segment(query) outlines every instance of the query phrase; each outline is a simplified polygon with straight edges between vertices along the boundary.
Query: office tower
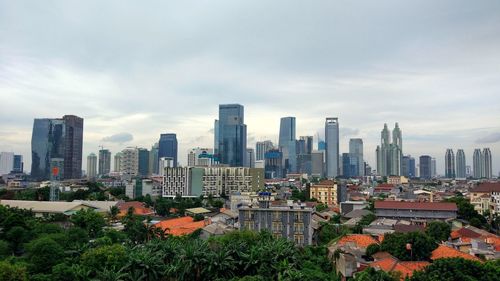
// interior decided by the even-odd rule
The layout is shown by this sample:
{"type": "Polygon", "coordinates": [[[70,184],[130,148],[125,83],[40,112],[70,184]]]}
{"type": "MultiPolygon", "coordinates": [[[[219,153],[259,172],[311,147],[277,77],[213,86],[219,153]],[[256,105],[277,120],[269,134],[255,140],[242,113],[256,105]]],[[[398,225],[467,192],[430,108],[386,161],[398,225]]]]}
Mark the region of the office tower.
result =
{"type": "Polygon", "coordinates": [[[434,157],[431,157],[431,164],[430,168],[431,172],[429,173],[431,173],[431,177],[433,178],[437,177],[437,168],[436,163],[437,163],[434,157]]]}
{"type": "Polygon", "coordinates": [[[419,168],[420,178],[423,179],[430,179],[432,178],[431,173],[431,157],[427,155],[422,155],[424,156],[420,156],[419,163],[419,168]]]}
{"type": "Polygon", "coordinates": [[[445,155],[445,177],[447,178],[451,178],[451,179],[455,178],[455,157],[454,153],[452,149],[447,149],[445,155]]]}
{"type": "Polygon", "coordinates": [[[456,159],[456,177],[459,178],[466,178],[466,161],[465,154],[463,149],[459,149],[457,150],[456,159]]]}
{"type": "Polygon", "coordinates": [[[219,150],[218,152],[219,146],[219,137],[220,139],[219,132],[219,120],[216,119],[214,122],[214,156],[215,154],[218,158],[219,150]]]}
{"type": "Polygon", "coordinates": [[[280,121],[279,144],[279,148],[283,155],[283,166],[285,170],[283,175],[296,172],[297,168],[296,164],[297,156],[296,133],[296,121],[295,117],[283,117],[280,121]]]}
{"type": "Polygon", "coordinates": [[[119,152],[115,154],[114,159],[114,172],[120,172],[121,161],[123,156],[122,152],[119,152]]]}
{"type": "Polygon", "coordinates": [[[415,158],[411,157],[411,155],[407,155],[402,157],[402,175],[406,177],[411,178],[416,177],[415,168],[415,158]]]}
{"type": "Polygon", "coordinates": [[[281,178],[285,175],[281,174],[283,173],[283,168],[282,164],[283,164],[282,158],[283,156],[282,152],[277,149],[272,149],[265,153],[265,179],[281,178]]]}
{"type": "Polygon", "coordinates": [[[15,154],[12,152],[1,152],[0,155],[0,176],[4,175],[5,174],[9,174],[12,170],[13,172],[14,164],[14,158],[15,154]]]}
{"type": "Polygon", "coordinates": [[[228,165],[232,167],[243,167],[245,163],[247,135],[247,127],[244,123],[244,106],[237,104],[221,104],[219,107],[218,132],[218,148],[219,162],[222,164],[228,165]]]}
{"type": "Polygon", "coordinates": [[[23,171],[24,166],[23,159],[22,155],[14,155],[13,171],[17,173],[22,173],[23,171]]]}
{"type": "Polygon", "coordinates": [[[149,175],[150,174],[149,167],[150,161],[149,159],[150,153],[147,149],[143,148],[139,148],[137,149],[138,157],[138,174],[143,177],[145,177],[149,175]]]}
{"type": "Polygon", "coordinates": [[[159,143],[157,142],[151,147],[149,159],[149,169],[151,174],[159,175],[159,143]]]}
{"type": "Polygon", "coordinates": [[[97,176],[97,158],[96,154],[92,153],[90,153],[87,157],[87,179],[90,180],[95,180],[97,176]]]}
{"type": "Polygon", "coordinates": [[[62,170],[61,179],[68,179],[81,178],[82,162],[83,128],[83,119],[79,117],[71,115],[66,115],[59,119],[35,119],[34,122],[32,136],[32,160],[31,175],[34,180],[46,180],[50,178],[50,170],[52,158],[57,158],[57,165],[63,165],[62,170]]]}
{"type": "Polygon", "coordinates": [[[392,134],[392,143],[389,142],[390,138],[390,133],[386,123],[381,133],[381,145],[377,147],[376,151],[377,157],[377,171],[379,175],[384,176],[394,175],[397,176],[401,175],[402,157],[402,132],[397,122],[396,121],[392,134]]]}
{"type": "Polygon", "coordinates": [[[313,136],[300,136],[298,141],[297,144],[297,154],[311,154],[313,149],[313,136]]]}
{"type": "Polygon", "coordinates": [[[132,178],[138,175],[138,166],[139,160],[138,149],[134,147],[130,147],[125,149],[121,152],[122,154],[120,160],[120,173],[127,178],[132,178]]]}
{"type": "Polygon", "coordinates": [[[473,176],[472,169],[473,168],[469,165],[467,165],[466,168],[466,177],[468,178],[473,176]]]}
{"type": "Polygon", "coordinates": [[[478,179],[482,178],[483,174],[483,169],[482,171],[483,166],[483,162],[484,162],[483,158],[483,154],[480,149],[475,149],[473,155],[473,172],[474,178],[478,179]]]}
{"type": "Polygon", "coordinates": [[[324,151],[318,151],[320,150],[316,151],[311,152],[311,175],[319,177],[323,177],[324,173],[324,151]]]}
{"type": "Polygon", "coordinates": [[[321,151],[325,151],[326,149],[326,142],[323,140],[318,140],[318,150],[321,151]]]}
{"type": "Polygon", "coordinates": [[[99,151],[99,157],[98,161],[99,161],[98,171],[98,175],[103,176],[105,176],[109,174],[111,170],[111,152],[107,149],[102,149],[100,150],[99,151]]]}
{"type": "Polygon", "coordinates": [[[483,151],[483,155],[484,167],[483,171],[484,175],[485,178],[489,179],[493,177],[492,168],[492,157],[491,152],[489,148],[484,148],[483,151]]]}
{"type": "Polygon", "coordinates": [[[409,176],[410,178],[417,177],[415,158],[411,157],[410,159],[409,176]]]}
{"type": "Polygon", "coordinates": [[[326,177],[333,178],[339,176],[340,169],[339,166],[339,127],[338,118],[326,118],[325,125],[325,131],[326,153],[326,177]]]}
{"type": "Polygon", "coordinates": [[[365,166],[364,164],[365,170],[365,175],[367,176],[371,176],[373,171],[372,172],[372,167],[367,163],[365,161],[365,166]]]}
{"type": "Polygon", "coordinates": [[[158,156],[159,158],[164,157],[170,157],[174,159],[174,167],[177,167],[178,159],[178,144],[176,136],[176,134],[171,133],[167,133],[165,134],[161,134],[159,141],[159,147],[158,156]]]}
{"type": "Polygon", "coordinates": [[[255,168],[255,150],[252,148],[247,148],[246,151],[245,163],[245,167],[251,168],[255,168]]]}
{"type": "Polygon", "coordinates": [[[198,147],[190,150],[188,154],[188,165],[186,166],[193,167],[209,167],[215,164],[214,158],[213,149],[207,148],[202,148],[198,147]]]}
{"type": "Polygon", "coordinates": [[[353,157],[348,153],[343,153],[342,156],[342,176],[347,178],[355,176],[357,172],[357,167],[356,162],[357,164],[357,159],[353,157]]]}
{"type": "Polygon", "coordinates": [[[256,153],[255,158],[256,156],[256,161],[264,160],[265,153],[270,150],[274,148],[273,143],[269,140],[265,140],[267,141],[260,141],[256,143],[256,153]]]}
{"type": "Polygon", "coordinates": [[[165,168],[174,168],[174,159],[171,157],[161,157],[159,160],[159,174],[160,176],[164,176],[165,174],[165,168]]]}
{"type": "Polygon", "coordinates": [[[363,151],[363,140],[359,138],[353,138],[355,139],[350,139],[349,144],[349,153],[352,161],[354,161],[355,169],[355,173],[351,176],[357,176],[355,177],[364,176],[365,166],[364,168],[363,151]]]}

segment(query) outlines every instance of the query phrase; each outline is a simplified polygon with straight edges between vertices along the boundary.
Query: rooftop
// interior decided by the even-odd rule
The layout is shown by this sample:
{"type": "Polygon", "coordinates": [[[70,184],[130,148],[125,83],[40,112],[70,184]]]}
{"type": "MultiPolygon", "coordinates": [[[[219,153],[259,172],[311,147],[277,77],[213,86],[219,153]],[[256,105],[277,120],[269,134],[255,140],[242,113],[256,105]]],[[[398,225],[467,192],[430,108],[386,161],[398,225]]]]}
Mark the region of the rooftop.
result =
{"type": "Polygon", "coordinates": [[[432,252],[431,256],[431,260],[434,260],[444,258],[462,258],[470,260],[479,261],[480,261],[480,259],[476,257],[447,246],[442,244],[441,244],[432,252]]]}
{"type": "Polygon", "coordinates": [[[146,207],[144,203],[137,201],[132,201],[128,202],[120,202],[117,206],[120,210],[120,216],[124,216],[128,213],[128,209],[132,207],[134,210],[134,214],[137,215],[141,215],[145,216],[154,214],[153,210],[150,208],[146,207]]]}
{"type": "Polygon", "coordinates": [[[99,209],[99,208],[84,202],[78,202],[48,201],[36,201],[14,200],[0,200],[0,205],[9,206],[13,208],[17,208],[22,209],[31,210],[36,213],[63,213],[68,214],[78,210],[83,206],[88,208],[99,209]]]}
{"type": "Polygon", "coordinates": [[[424,210],[445,211],[458,211],[457,207],[455,203],[430,202],[415,202],[393,201],[376,201],[374,204],[375,209],[393,209],[416,210],[424,210]]]}
{"type": "Polygon", "coordinates": [[[205,208],[199,207],[195,208],[186,209],[186,213],[187,212],[194,214],[203,214],[210,213],[211,211],[205,208]]]}
{"type": "Polygon", "coordinates": [[[204,220],[195,222],[192,217],[186,216],[188,217],[183,217],[172,219],[165,220],[155,224],[155,226],[161,228],[169,234],[176,236],[178,236],[190,234],[197,230],[202,228],[206,226],[206,222],[204,220]]]}
{"type": "Polygon", "coordinates": [[[477,193],[490,192],[500,192],[500,182],[497,182],[493,183],[483,183],[477,186],[471,190],[472,193],[477,192],[477,193]]]}
{"type": "Polygon", "coordinates": [[[378,241],[373,238],[372,236],[363,234],[350,234],[342,237],[336,244],[341,246],[349,243],[353,243],[358,247],[363,248],[367,248],[369,245],[374,244],[378,244],[378,241]]]}

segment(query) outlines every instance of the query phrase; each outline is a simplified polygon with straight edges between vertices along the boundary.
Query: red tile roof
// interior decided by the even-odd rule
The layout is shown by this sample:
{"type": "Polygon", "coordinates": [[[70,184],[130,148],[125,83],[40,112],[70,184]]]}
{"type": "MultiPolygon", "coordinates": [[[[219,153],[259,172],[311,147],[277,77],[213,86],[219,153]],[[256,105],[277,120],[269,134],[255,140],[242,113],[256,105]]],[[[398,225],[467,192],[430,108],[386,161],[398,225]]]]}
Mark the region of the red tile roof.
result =
{"type": "Polygon", "coordinates": [[[352,234],[344,236],[338,241],[337,245],[344,245],[348,243],[353,243],[358,247],[363,248],[367,248],[369,245],[374,244],[378,244],[377,240],[375,240],[372,236],[363,234],[352,234]]]}
{"type": "Polygon", "coordinates": [[[374,262],[370,264],[370,268],[371,267],[388,272],[396,271],[401,273],[401,280],[403,280],[407,277],[411,277],[414,271],[419,271],[423,269],[431,263],[424,261],[414,261],[402,262],[391,256],[382,259],[374,262]]]}
{"type": "Polygon", "coordinates": [[[374,204],[375,209],[394,209],[417,210],[426,210],[447,211],[457,211],[457,207],[455,203],[430,202],[414,202],[392,201],[376,201],[374,204]]]}
{"type": "Polygon", "coordinates": [[[194,222],[193,218],[188,216],[189,217],[184,217],[172,219],[165,220],[155,224],[155,226],[161,228],[169,234],[176,236],[178,236],[190,234],[197,230],[202,228],[206,226],[205,220],[194,222]]]}
{"type": "Polygon", "coordinates": [[[473,192],[480,193],[499,192],[500,192],[500,182],[495,182],[497,183],[483,183],[472,189],[470,192],[475,193],[473,192]]]}
{"type": "Polygon", "coordinates": [[[432,252],[431,256],[431,260],[434,260],[444,258],[462,258],[470,260],[480,261],[481,260],[476,257],[466,253],[464,253],[456,249],[441,244],[432,252]]]}
{"type": "Polygon", "coordinates": [[[120,210],[119,216],[123,216],[127,214],[129,208],[134,208],[134,214],[137,215],[145,215],[143,216],[149,215],[153,215],[154,213],[152,209],[150,208],[145,207],[144,203],[137,201],[132,201],[128,202],[122,202],[117,205],[117,206],[120,210]]]}
{"type": "Polygon", "coordinates": [[[452,239],[463,238],[478,238],[482,235],[466,228],[461,228],[461,229],[454,231],[450,234],[450,235],[452,239]]]}
{"type": "Polygon", "coordinates": [[[322,180],[322,181],[318,183],[313,185],[313,186],[317,185],[322,186],[334,186],[336,184],[335,181],[331,180],[322,180]]]}
{"type": "Polygon", "coordinates": [[[392,184],[382,183],[384,184],[380,184],[375,187],[377,188],[394,188],[395,186],[396,185],[392,184]]]}

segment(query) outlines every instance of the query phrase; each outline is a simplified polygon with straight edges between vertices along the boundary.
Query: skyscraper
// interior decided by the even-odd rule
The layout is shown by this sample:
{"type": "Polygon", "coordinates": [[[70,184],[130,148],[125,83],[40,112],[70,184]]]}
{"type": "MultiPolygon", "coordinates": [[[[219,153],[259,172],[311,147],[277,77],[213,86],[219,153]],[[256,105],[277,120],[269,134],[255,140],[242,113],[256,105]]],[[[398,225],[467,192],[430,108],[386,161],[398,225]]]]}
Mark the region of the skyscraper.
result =
{"type": "Polygon", "coordinates": [[[23,156],[21,155],[14,155],[14,159],[13,170],[15,172],[23,172],[24,165],[23,160],[23,156]]]}
{"type": "Polygon", "coordinates": [[[274,147],[272,142],[269,140],[265,140],[267,141],[260,141],[256,143],[256,152],[255,157],[256,155],[256,161],[264,160],[265,154],[266,152],[270,150],[274,147]]]}
{"type": "Polygon", "coordinates": [[[0,155],[0,176],[5,175],[3,174],[8,174],[12,171],[14,170],[14,160],[15,154],[12,152],[1,152],[0,155]]]}
{"type": "Polygon", "coordinates": [[[176,134],[172,133],[165,133],[167,134],[162,134],[160,135],[159,144],[158,156],[159,158],[164,157],[170,157],[174,159],[174,167],[177,167],[178,159],[178,144],[176,136],[176,134]]]}
{"type": "Polygon", "coordinates": [[[437,176],[437,169],[436,158],[432,157],[431,160],[431,177],[433,177],[433,178],[437,176]]]}
{"type": "Polygon", "coordinates": [[[465,154],[463,149],[459,149],[457,150],[456,159],[456,177],[459,178],[466,178],[466,159],[465,154]]]}
{"type": "Polygon", "coordinates": [[[283,177],[282,156],[282,152],[277,149],[273,149],[265,153],[265,179],[281,178],[283,177]]]}
{"type": "Polygon", "coordinates": [[[233,167],[243,167],[245,163],[246,153],[247,131],[247,127],[244,123],[244,106],[237,104],[221,104],[219,107],[219,116],[217,129],[218,133],[218,150],[219,162],[233,167]]]}
{"type": "Polygon", "coordinates": [[[484,160],[483,155],[480,149],[475,149],[473,155],[473,174],[474,178],[479,179],[483,177],[483,166],[484,160]]]}
{"type": "Polygon", "coordinates": [[[484,175],[485,178],[489,179],[493,177],[492,168],[492,157],[491,152],[489,148],[484,148],[483,151],[484,167],[483,171],[484,175]]]}
{"type": "MultiPolygon", "coordinates": [[[[355,176],[355,173],[357,173],[357,167],[356,162],[357,164],[357,159],[353,157],[350,153],[343,153],[342,156],[342,168],[343,166],[342,173],[343,171],[342,176],[349,178],[355,176]]],[[[364,164],[363,167],[364,169],[364,164]]]]}
{"type": "Polygon", "coordinates": [[[151,148],[150,152],[149,161],[149,167],[150,173],[157,175],[159,174],[159,144],[157,141],[151,148]]]}
{"type": "Polygon", "coordinates": [[[420,156],[419,162],[419,166],[420,178],[423,179],[431,179],[431,157],[427,155],[422,155],[424,156],[420,156]]]}
{"type": "Polygon", "coordinates": [[[255,168],[255,150],[252,148],[247,148],[246,153],[245,162],[245,167],[251,168],[255,168]]]}
{"type": "Polygon", "coordinates": [[[447,149],[445,155],[445,177],[447,178],[451,178],[451,179],[455,178],[455,157],[454,153],[452,149],[447,149]]]}
{"type": "Polygon", "coordinates": [[[122,149],[120,160],[120,173],[124,176],[129,178],[130,179],[138,175],[138,168],[139,160],[138,149],[135,147],[129,147],[123,150],[122,149]]]}
{"type": "Polygon", "coordinates": [[[298,145],[297,154],[311,154],[313,149],[313,136],[300,136],[299,138],[298,145]]]}
{"type": "Polygon", "coordinates": [[[402,157],[402,175],[408,178],[411,178],[416,177],[415,168],[415,158],[411,157],[411,155],[407,155],[402,157]]]}
{"type": "Polygon", "coordinates": [[[104,176],[109,174],[111,170],[111,152],[107,149],[103,149],[99,150],[99,160],[98,158],[99,163],[98,170],[98,174],[101,176],[105,175],[104,176]]]}
{"type": "Polygon", "coordinates": [[[121,160],[123,156],[122,152],[119,152],[115,154],[114,159],[114,172],[120,172],[121,166],[121,160]]]}
{"type": "Polygon", "coordinates": [[[326,177],[333,178],[339,176],[340,169],[339,168],[339,127],[338,118],[326,118],[325,125],[325,131],[326,153],[326,177]]]}
{"type": "Polygon", "coordinates": [[[297,156],[296,133],[296,121],[295,117],[283,117],[280,121],[279,144],[279,148],[283,155],[283,166],[285,170],[283,175],[296,172],[297,168],[297,156]]]}
{"type": "Polygon", "coordinates": [[[219,152],[218,153],[219,145],[219,140],[220,136],[219,135],[219,120],[216,119],[214,122],[214,155],[218,156],[219,152]]]}
{"type": "Polygon", "coordinates": [[[97,157],[94,153],[90,153],[87,157],[87,179],[90,180],[95,180],[97,175],[97,157]]]}
{"type": "Polygon", "coordinates": [[[34,180],[46,180],[50,178],[50,170],[52,159],[57,159],[58,165],[62,165],[60,179],[68,179],[81,178],[82,162],[83,130],[83,119],[79,117],[71,115],[66,115],[59,119],[35,119],[34,122],[32,136],[32,158],[31,175],[34,180]]]}
{"type": "Polygon", "coordinates": [[[139,148],[137,149],[138,157],[138,173],[139,175],[144,177],[149,175],[150,174],[149,167],[149,159],[150,153],[147,149],[143,148],[139,148]]]}
{"type": "Polygon", "coordinates": [[[359,138],[353,138],[355,139],[350,139],[349,144],[349,152],[351,159],[354,163],[355,167],[355,171],[353,175],[351,176],[364,176],[365,166],[364,168],[363,151],[363,140],[359,138]]]}
{"type": "Polygon", "coordinates": [[[402,157],[402,132],[397,122],[396,121],[392,134],[392,143],[389,142],[390,138],[390,133],[388,129],[387,124],[384,124],[384,127],[381,133],[381,145],[377,147],[376,151],[377,157],[377,171],[379,175],[384,176],[394,175],[397,176],[401,175],[402,157]]]}

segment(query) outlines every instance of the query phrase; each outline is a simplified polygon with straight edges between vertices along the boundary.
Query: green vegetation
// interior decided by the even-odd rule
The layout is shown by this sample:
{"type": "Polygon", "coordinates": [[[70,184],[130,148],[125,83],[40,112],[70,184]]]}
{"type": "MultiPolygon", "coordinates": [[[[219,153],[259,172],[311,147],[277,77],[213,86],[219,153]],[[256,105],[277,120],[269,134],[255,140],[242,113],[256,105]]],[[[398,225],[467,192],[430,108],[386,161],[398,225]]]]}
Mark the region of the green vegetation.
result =
{"type": "Polygon", "coordinates": [[[458,218],[463,219],[469,221],[471,225],[476,227],[488,229],[489,227],[486,220],[484,216],[475,211],[473,206],[468,199],[461,196],[457,196],[446,200],[448,202],[453,202],[457,204],[458,210],[458,218]]]}
{"type": "Polygon", "coordinates": [[[362,219],[357,223],[353,229],[353,232],[356,233],[362,233],[363,228],[367,226],[375,220],[376,220],[376,216],[372,213],[371,213],[362,217],[362,219]]]}
{"type": "Polygon", "coordinates": [[[379,250],[389,252],[390,254],[403,261],[424,261],[429,259],[433,250],[437,248],[438,244],[434,242],[433,238],[424,233],[416,232],[409,233],[399,233],[387,234],[384,239],[379,250]],[[408,245],[411,249],[407,249],[408,245]]]}
{"type": "Polygon", "coordinates": [[[371,267],[366,269],[362,272],[356,275],[356,276],[353,281],[398,281],[399,279],[397,277],[383,271],[377,271],[371,267]]]}
{"type": "Polygon", "coordinates": [[[447,241],[450,235],[451,231],[451,225],[445,222],[437,221],[433,221],[428,224],[425,231],[427,235],[431,237],[435,242],[439,243],[443,241],[447,241]]]}
{"type": "Polygon", "coordinates": [[[476,281],[474,280],[493,281],[500,280],[500,260],[492,261],[484,263],[457,258],[452,258],[448,259],[438,259],[424,270],[416,273],[412,276],[411,281],[432,281],[437,280],[444,281],[465,280],[476,281]]]}

